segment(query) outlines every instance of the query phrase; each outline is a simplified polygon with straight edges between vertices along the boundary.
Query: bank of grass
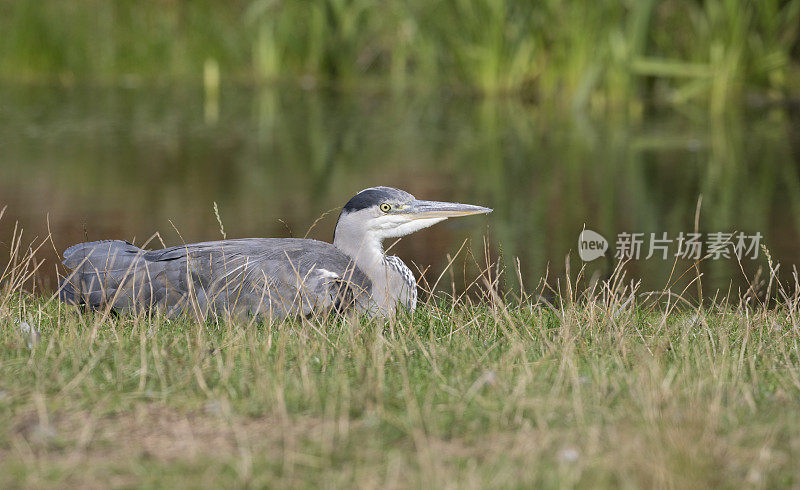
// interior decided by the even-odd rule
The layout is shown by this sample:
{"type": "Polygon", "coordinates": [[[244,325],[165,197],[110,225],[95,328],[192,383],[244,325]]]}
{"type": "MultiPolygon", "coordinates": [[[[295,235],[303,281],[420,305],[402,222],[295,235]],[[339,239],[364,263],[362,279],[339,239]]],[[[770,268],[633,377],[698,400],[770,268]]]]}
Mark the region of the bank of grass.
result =
{"type": "Polygon", "coordinates": [[[0,3],[0,52],[0,80],[130,85],[199,82],[206,73],[206,80],[245,80],[261,82],[293,81],[305,86],[331,85],[362,88],[371,84],[400,89],[445,87],[486,94],[519,94],[529,100],[560,100],[575,107],[616,107],[655,100],[676,105],[704,101],[715,114],[746,100],[748,95],[774,101],[799,95],[798,37],[800,21],[800,0],[762,0],[754,3],[735,0],[684,0],[619,2],[615,0],[530,2],[509,0],[479,0],[409,1],[321,0],[288,2],[278,0],[190,1],[96,1],[22,0],[0,3]]]}
{"type": "Polygon", "coordinates": [[[556,302],[528,297],[499,299],[493,276],[475,284],[472,299],[430,300],[411,315],[385,322],[340,317],[274,324],[179,320],[79,311],[21,287],[35,267],[35,251],[20,255],[3,274],[0,301],[0,487],[122,486],[171,487],[531,487],[794,487],[800,483],[800,307],[797,284],[764,283],[777,303],[761,304],[752,290],[740,302],[721,299],[697,308],[673,294],[654,296],[626,287],[620,271],[608,282],[581,289],[562,279],[556,302]]]}

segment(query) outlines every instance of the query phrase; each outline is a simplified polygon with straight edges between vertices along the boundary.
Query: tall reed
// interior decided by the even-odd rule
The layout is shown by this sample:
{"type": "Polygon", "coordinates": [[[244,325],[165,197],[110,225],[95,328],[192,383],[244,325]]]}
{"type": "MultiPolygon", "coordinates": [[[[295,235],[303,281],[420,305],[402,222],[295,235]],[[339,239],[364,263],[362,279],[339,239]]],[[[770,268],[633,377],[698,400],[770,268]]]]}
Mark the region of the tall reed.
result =
{"type": "Polygon", "coordinates": [[[355,85],[374,84],[402,88],[457,87],[486,94],[513,93],[541,100],[560,100],[571,107],[637,107],[653,100],[674,104],[703,101],[711,113],[720,113],[752,92],[771,100],[799,95],[797,50],[800,0],[748,2],[733,0],[685,0],[622,2],[603,0],[589,3],[560,0],[529,2],[506,0],[387,1],[378,3],[361,0],[261,0],[224,2],[77,2],[23,0],[2,5],[0,78],[7,81],[59,81],[63,83],[141,83],[200,80],[209,58],[219,65],[223,80],[292,81],[308,86],[323,84],[355,85]]]}

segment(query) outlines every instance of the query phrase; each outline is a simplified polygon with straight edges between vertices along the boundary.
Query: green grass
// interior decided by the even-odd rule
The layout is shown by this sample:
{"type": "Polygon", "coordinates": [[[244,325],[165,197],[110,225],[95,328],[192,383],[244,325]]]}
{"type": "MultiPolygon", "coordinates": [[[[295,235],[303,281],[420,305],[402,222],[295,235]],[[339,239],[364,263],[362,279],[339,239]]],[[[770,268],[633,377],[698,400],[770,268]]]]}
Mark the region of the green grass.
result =
{"type": "Polygon", "coordinates": [[[481,298],[464,302],[430,301],[411,315],[388,321],[333,318],[275,324],[174,321],[154,317],[87,313],[20,291],[27,272],[22,261],[3,276],[4,292],[0,297],[0,485],[6,487],[121,486],[166,487],[502,487],[792,487],[800,483],[800,350],[800,296],[772,283],[785,299],[767,309],[752,297],[739,303],[720,300],[701,308],[650,299],[613,282],[575,294],[576,283],[560,282],[564,294],[554,305],[525,296],[504,304],[492,290],[472,291],[481,298]],[[20,330],[19,319],[37,328],[34,337],[20,330]]]}
{"type": "Polygon", "coordinates": [[[332,85],[359,88],[376,85],[402,89],[452,88],[489,95],[512,94],[543,101],[562,100],[562,106],[636,109],[653,100],[673,106],[701,102],[716,115],[747,100],[749,93],[768,100],[790,99],[799,95],[800,0],[706,0],[631,1],[603,0],[592,2],[553,0],[534,2],[507,0],[382,1],[348,0],[237,0],[229,2],[187,1],[96,1],[23,0],[0,3],[0,80],[131,85],[200,82],[205,65],[218,67],[223,79],[260,82],[288,81],[306,86],[332,85]]]}

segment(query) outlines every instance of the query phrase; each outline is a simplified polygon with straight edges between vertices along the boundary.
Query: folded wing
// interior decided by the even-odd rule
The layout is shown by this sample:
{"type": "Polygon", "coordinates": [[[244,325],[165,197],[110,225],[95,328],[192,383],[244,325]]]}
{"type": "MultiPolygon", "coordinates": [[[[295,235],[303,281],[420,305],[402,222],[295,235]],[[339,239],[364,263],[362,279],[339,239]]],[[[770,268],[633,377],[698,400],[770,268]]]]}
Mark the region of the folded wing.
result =
{"type": "Polygon", "coordinates": [[[169,317],[187,313],[203,319],[209,315],[246,314],[260,317],[279,318],[355,308],[360,311],[370,311],[370,281],[349,259],[331,244],[314,240],[265,238],[230,240],[199,243],[150,251],[146,251],[124,241],[103,241],[78,244],[66,250],[64,264],[73,271],[60,285],[59,293],[62,300],[71,304],[82,304],[92,308],[108,306],[117,311],[162,309],[169,317]]]}

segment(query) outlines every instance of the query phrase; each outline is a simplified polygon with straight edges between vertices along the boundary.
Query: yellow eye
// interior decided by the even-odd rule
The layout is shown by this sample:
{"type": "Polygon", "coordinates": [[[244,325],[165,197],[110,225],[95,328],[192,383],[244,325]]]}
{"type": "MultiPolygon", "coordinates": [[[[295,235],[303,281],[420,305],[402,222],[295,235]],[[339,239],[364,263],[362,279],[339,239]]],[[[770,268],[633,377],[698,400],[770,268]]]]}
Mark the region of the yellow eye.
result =
{"type": "Polygon", "coordinates": [[[381,204],[380,205],[380,210],[386,213],[388,213],[392,208],[393,207],[389,204],[387,203],[383,203],[381,204]]]}

